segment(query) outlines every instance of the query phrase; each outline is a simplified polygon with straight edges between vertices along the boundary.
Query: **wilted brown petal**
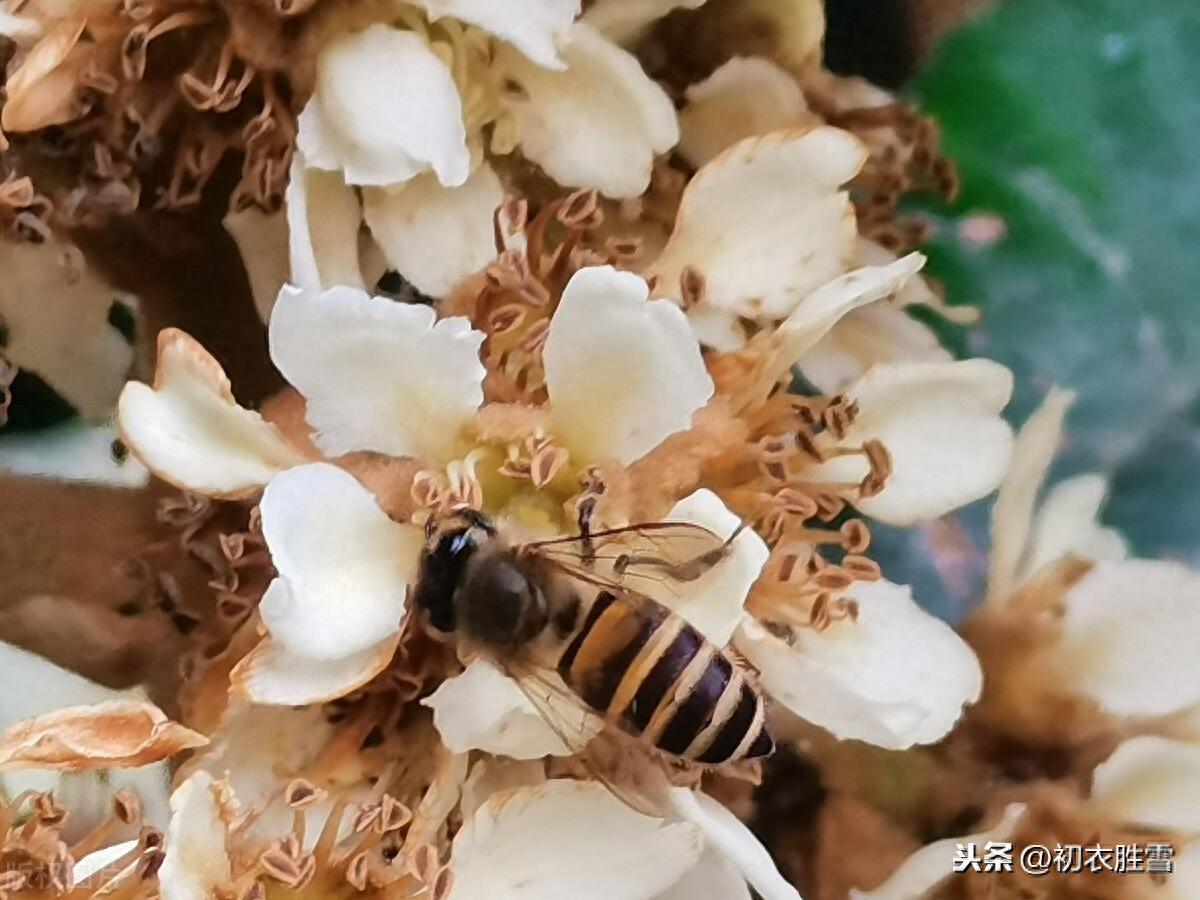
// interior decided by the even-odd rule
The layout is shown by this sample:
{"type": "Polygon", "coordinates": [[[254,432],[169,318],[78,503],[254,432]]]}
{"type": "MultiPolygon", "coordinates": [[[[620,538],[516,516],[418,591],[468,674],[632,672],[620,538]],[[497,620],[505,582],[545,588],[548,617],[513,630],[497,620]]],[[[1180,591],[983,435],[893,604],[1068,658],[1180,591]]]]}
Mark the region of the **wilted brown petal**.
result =
{"type": "Polygon", "coordinates": [[[122,700],[87,706],[71,707],[19,722],[0,735],[0,771],[32,767],[77,771],[115,766],[135,767],[159,761],[182,751],[207,744],[206,738],[170,720],[154,705],[144,701],[122,700]]]}

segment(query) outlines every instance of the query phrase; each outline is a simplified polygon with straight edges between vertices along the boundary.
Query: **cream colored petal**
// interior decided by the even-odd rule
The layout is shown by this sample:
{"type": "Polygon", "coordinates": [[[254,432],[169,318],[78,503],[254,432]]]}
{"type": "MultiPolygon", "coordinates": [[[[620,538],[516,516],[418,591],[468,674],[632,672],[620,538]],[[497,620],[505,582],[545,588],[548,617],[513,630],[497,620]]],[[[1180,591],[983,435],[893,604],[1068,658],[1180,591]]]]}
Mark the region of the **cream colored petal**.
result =
{"type": "MultiPolygon", "coordinates": [[[[944,318],[957,324],[968,325],[976,323],[980,317],[980,311],[977,307],[960,305],[950,306],[932,289],[925,278],[913,278],[896,293],[895,302],[897,306],[904,307],[918,305],[927,307],[935,311],[944,318]]],[[[897,259],[896,254],[874,241],[860,235],[856,242],[856,265],[861,266],[886,266],[897,259]]]]}
{"type": "Polygon", "coordinates": [[[206,738],[170,720],[156,706],[144,700],[120,699],[83,706],[66,707],[16,723],[0,734],[0,771],[28,768],[46,768],[74,772],[113,767],[140,767],[205,744],[206,738]]]}
{"type": "Polygon", "coordinates": [[[783,878],[767,851],[744,823],[718,802],[704,794],[687,788],[672,788],[669,793],[669,802],[675,813],[686,821],[692,822],[702,830],[708,848],[720,854],[731,864],[739,870],[745,882],[749,883],[763,900],[800,900],[798,892],[783,878]]]}
{"type": "Polygon", "coordinates": [[[553,429],[579,462],[615,458],[626,464],[638,459],[670,435],[690,427],[693,414],[709,400],[714,388],[684,314],[672,303],[662,300],[648,301],[648,287],[639,276],[606,266],[581,269],[571,278],[551,322],[543,354],[553,429]]]}
{"type": "Polygon", "coordinates": [[[1055,660],[1060,683],[1096,700],[1106,711],[1119,716],[1156,716],[1181,711],[1200,702],[1200,608],[1200,573],[1176,562],[1134,559],[1100,562],[1065,595],[1061,644],[1055,660]]]}
{"type": "Polygon", "coordinates": [[[1015,592],[1028,568],[1025,562],[1029,547],[1035,504],[1060,441],[1067,412],[1075,397],[1072,392],[1055,388],[1050,390],[1037,410],[1027,419],[1014,440],[1009,468],[1000,484],[991,519],[991,546],[987,603],[1003,603],[1015,592]]]}
{"type": "MultiPolygon", "coordinates": [[[[729,555],[697,580],[676,586],[676,598],[661,598],[718,646],[728,644],[738,626],[745,617],[743,606],[751,586],[758,577],[769,555],[769,548],[753,529],[746,527],[734,538],[729,555]]],[[[698,524],[723,537],[730,537],[743,523],[715,494],[702,488],[678,502],[665,517],[665,521],[678,521],[698,524]]]]}
{"type": "Polygon", "coordinates": [[[113,446],[118,437],[113,425],[91,426],[76,419],[63,424],[35,431],[0,435],[0,472],[61,480],[98,483],[124,487],[145,487],[149,482],[149,471],[135,457],[114,455],[113,446]]]}
{"type": "Polygon", "coordinates": [[[803,132],[784,132],[743,140],[700,169],[685,191],[672,235],[662,254],[644,273],[665,296],[680,299],[680,275],[689,265],[703,274],[706,288],[703,304],[756,320],[787,317],[803,298],[848,270],[853,264],[856,231],[853,211],[842,185],[856,174],[866,158],[865,149],[852,134],[830,127],[819,127],[803,132]]]}
{"type": "Polygon", "coordinates": [[[504,198],[504,190],[493,170],[484,163],[460,187],[444,188],[432,173],[425,173],[392,188],[364,188],[363,213],[368,226],[393,267],[422,293],[432,297],[443,297],[464,278],[481,270],[497,256],[492,217],[504,198]]]}
{"type": "Polygon", "coordinates": [[[613,41],[622,44],[627,44],[638,38],[646,28],[675,9],[695,9],[703,5],[706,0],[597,0],[586,12],[583,21],[613,41]]]}
{"type": "Polygon", "coordinates": [[[1159,888],[1153,900],[1193,900],[1200,895],[1200,842],[1192,840],[1180,847],[1176,848],[1172,873],[1167,883],[1159,888]]]}
{"type": "Polygon", "coordinates": [[[72,883],[78,886],[92,879],[98,879],[92,883],[98,887],[129,870],[133,863],[131,862],[121,869],[113,869],[114,864],[139,847],[140,843],[137,838],[105,847],[90,853],[75,863],[72,869],[72,883]]]}
{"type": "Polygon", "coordinates": [[[1146,828],[1193,834],[1200,831],[1200,746],[1148,735],[1130,738],[1121,743],[1106,760],[1095,769],[1090,804],[1109,821],[1146,828]]]}
{"type": "Polygon", "coordinates": [[[648,900],[678,881],[699,860],[704,844],[699,829],[690,823],[670,823],[635,812],[596,782],[553,779],[538,787],[520,789],[491,797],[455,836],[450,865],[455,880],[448,900],[562,900],[648,900]]]}
{"type": "Polygon", "coordinates": [[[415,33],[376,24],[325,43],[318,57],[316,92],[300,115],[297,145],[309,165],[325,169],[341,169],[349,185],[385,185],[404,181],[430,168],[445,185],[461,185],[469,173],[470,165],[460,99],[450,70],[415,33]]]}
{"type": "Polygon", "coordinates": [[[562,684],[557,695],[533,683],[526,683],[525,690],[540,693],[545,705],[556,711],[554,725],[549,724],[518,685],[487,660],[476,659],[460,674],[447,679],[422,704],[433,710],[434,722],[445,745],[454,753],[464,753],[475,750],[522,760],[571,755],[601,730],[603,722],[580,706],[563,701],[570,694],[562,684]],[[556,731],[556,726],[572,740],[571,745],[566,744],[556,731]]]}
{"type": "MultiPolygon", "coordinates": [[[[230,787],[239,814],[255,809],[256,814],[244,833],[255,838],[274,839],[294,831],[295,814],[282,797],[289,782],[298,775],[312,776],[316,785],[329,791],[326,797],[304,805],[305,848],[312,848],[337,801],[364,799],[369,788],[364,770],[368,761],[356,755],[340,759],[336,768],[320,765],[320,761],[340,731],[327,720],[327,710],[318,704],[295,708],[232,700],[204,753],[189,759],[180,772],[180,778],[201,770],[224,781],[230,787]]],[[[348,831],[352,825],[347,818],[343,826],[348,831]]]]}
{"type": "Polygon", "coordinates": [[[293,654],[317,660],[338,660],[369,649],[395,634],[405,613],[408,584],[415,579],[424,536],[418,527],[395,522],[379,508],[374,496],[346,471],[324,462],[295,467],[274,478],[265,489],[259,506],[262,532],[278,577],[270,583],[258,609],[274,641],[293,654]]]}
{"type": "Polygon", "coordinates": [[[920,848],[904,861],[885,882],[870,891],[850,890],[850,900],[918,900],[925,897],[939,885],[953,876],[953,864],[958,844],[975,844],[983,848],[989,842],[1009,842],[1025,810],[1024,804],[1011,804],[1006,809],[1001,821],[988,830],[964,836],[958,836],[937,841],[920,848]]]}
{"type": "MultiPolygon", "coordinates": [[[[857,502],[858,508],[867,515],[893,525],[908,525],[935,518],[986,495],[998,487],[1008,468],[1013,440],[1012,430],[1000,415],[1012,393],[1013,377],[1008,369],[985,358],[945,363],[897,363],[877,366],[844,391],[858,405],[858,415],[840,445],[854,448],[869,440],[880,440],[890,455],[892,470],[881,493],[857,502]]],[[[858,481],[868,473],[865,459],[857,455],[831,459],[805,474],[820,481],[858,481]]]]}
{"type": "Polygon", "coordinates": [[[656,896],[654,900],[751,900],[750,890],[739,869],[718,850],[710,846],[705,849],[698,863],[678,882],[666,891],[656,896]]]}
{"type": "Polygon", "coordinates": [[[333,288],[321,293],[286,289],[274,309],[269,329],[271,357],[289,382],[306,397],[308,422],[316,428],[315,442],[326,454],[336,455],[356,450],[372,450],[394,456],[416,456],[434,464],[450,461],[458,447],[458,431],[482,402],[484,369],[478,355],[483,338],[462,316],[438,320],[435,311],[427,306],[401,303],[348,288],[333,288]]]}
{"type": "Polygon", "coordinates": [[[563,71],[546,70],[512,51],[498,55],[499,64],[518,88],[509,98],[519,128],[522,153],[563,186],[595,189],[608,196],[619,198],[640,196],[648,187],[653,159],[675,145],[679,136],[674,106],[663,90],[644,73],[638,60],[584,24],[575,24],[560,51],[567,68],[563,71]]]}
{"type": "Polygon", "coordinates": [[[417,4],[423,8],[433,20],[447,16],[474,25],[516,47],[532,62],[549,69],[560,69],[564,67],[557,51],[558,45],[580,11],[580,0],[417,0],[417,4]]]}
{"type": "Polygon", "coordinates": [[[1108,492],[1107,480],[1100,474],[1085,474],[1060,482],[1048,492],[1038,511],[1034,522],[1025,574],[1032,575],[1046,565],[1070,555],[1096,561],[1104,560],[1115,561],[1128,557],[1128,545],[1117,530],[1100,526],[1098,520],[1108,492]]]}
{"type": "Polygon", "coordinates": [[[237,245],[255,304],[261,318],[266,321],[280,289],[289,277],[289,231],[284,211],[266,213],[254,206],[243,210],[229,212],[222,221],[223,226],[237,245]]]}
{"type": "Polygon", "coordinates": [[[734,646],[759,670],[764,691],[795,714],[833,733],[837,738],[861,740],[890,750],[939,741],[959,718],[965,705],[978,699],[983,676],[974,653],[948,625],[923,610],[912,598],[911,589],[882,580],[871,583],[855,583],[845,594],[857,601],[858,618],[835,621],[822,631],[796,628],[791,646],[751,621],[745,622],[734,638],[734,646]]]}
{"type": "Polygon", "coordinates": [[[705,165],[725,150],[744,139],[773,132],[798,128],[819,121],[810,111],[796,79],[769,59],[761,57],[735,57],[722,65],[705,80],[689,87],[685,95],[686,103],[679,115],[681,138],[678,150],[688,162],[697,167],[705,165]]]}
{"type": "Polygon", "coordinates": [[[273,475],[302,460],[281,434],[258,414],[235,404],[229,382],[218,363],[191,337],[173,328],[159,332],[157,369],[153,387],[136,381],[127,384],[119,399],[117,420],[124,444],[157,476],[181,488],[214,497],[237,498],[255,494],[273,475]]]}
{"type": "Polygon", "coordinates": [[[471,817],[480,806],[493,795],[522,788],[536,787],[546,782],[545,765],[543,759],[529,760],[515,760],[501,756],[483,755],[475,763],[462,787],[461,809],[465,818],[471,817]]]}
{"type": "MultiPolygon", "coordinates": [[[[762,352],[763,361],[754,392],[764,398],[778,382],[788,376],[794,364],[804,359],[850,313],[869,304],[881,301],[900,290],[924,265],[926,258],[918,253],[912,253],[885,266],[858,269],[836,278],[806,297],[768,337],[762,352]]],[[[709,307],[704,311],[711,317],[722,314],[733,316],[726,311],[709,307]]],[[[699,307],[690,312],[689,316],[695,328],[699,307]]]]}
{"type": "Polygon", "coordinates": [[[226,842],[233,814],[225,801],[223,787],[206,773],[200,772],[193,775],[177,788],[171,798],[172,815],[165,842],[166,854],[158,875],[159,889],[164,900],[207,900],[230,891],[233,879],[232,866],[226,842]]]}
{"type": "Polygon", "coordinates": [[[314,659],[290,653],[279,644],[269,639],[263,641],[235,667],[231,674],[231,694],[254,703],[293,706],[325,702],[345,696],[365,684],[385,669],[393,658],[399,638],[398,632],[376,645],[337,659],[314,659]]]}
{"type": "Polygon", "coordinates": [[[116,399],[134,363],[134,348],[108,321],[109,312],[119,293],[90,267],[77,249],[55,238],[39,243],[0,240],[0,316],[8,335],[5,354],[11,363],[38,375],[89,421],[104,422],[111,416],[116,399]]]}
{"type": "Polygon", "coordinates": [[[851,311],[836,324],[830,332],[800,359],[799,368],[807,380],[826,394],[836,394],[875,365],[899,362],[950,362],[954,357],[941,345],[934,331],[891,302],[881,301],[851,311]]]}
{"type": "MultiPolygon", "coordinates": [[[[298,152],[294,155],[285,197],[290,273],[290,283],[302,288],[318,289],[341,285],[365,289],[359,238],[362,214],[358,195],[345,182],[339,172],[307,167],[303,156],[298,152]]],[[[269,299],[272,308],[280,289],[269,299]]]]}

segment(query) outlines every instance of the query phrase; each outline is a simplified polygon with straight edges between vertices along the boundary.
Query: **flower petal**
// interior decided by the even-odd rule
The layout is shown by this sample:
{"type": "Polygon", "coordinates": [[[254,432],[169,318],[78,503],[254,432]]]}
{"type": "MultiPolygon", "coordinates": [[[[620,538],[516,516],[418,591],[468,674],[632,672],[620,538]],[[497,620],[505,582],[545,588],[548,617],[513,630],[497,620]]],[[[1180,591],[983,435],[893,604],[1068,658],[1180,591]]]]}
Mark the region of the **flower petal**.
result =
{"type": "Polygon", "coordinates": [[[800,900],[798,892],[781,875],[770,855],[746,825],[721,804],[704,794],[687,788],[672,788],[669,793],[669,801],[674,811],[685,820],[700,826],[709,847],[721,854],[740,871],[745,881],[749,883],[763,900],[800,900]]]}
{"type": "Polygon", "coordinates": [[[596,0],[584,16],[583,21],[614,42],[626,45],[638,37],[649,26],[675,9],[695,9],[703,5],[707,0],[596,0]]]}
{"type": "Polygon", "coordinates": [[[762,57],[736,57],[726,62],[703,81],[689,86],[685,94],[686,104],[679,114],[681,137],[679,148],[681,155],[695,167],[703,166],[728,148],[744,139],[773,132],[797,128],[815,121],[795,78],[770,60],[762,57]]]}
{"type": "Polygon", "coordinates": [[[320,766],[320,761],[340,732],[327,719],[327,711],[319,703],[295,708],[233,700],[203,753],[187,761],[180,775],[203,771],[226,782],[240,809],[253,807],[256,813],[244,832],[257,838],[272,839],[294,832],[295,812],[282,797],[288,784],[297,773],[303,773],[328,794],[304,805],[305,849],[311,848],[337,802],[366,796],[368,775],[359,771],[368,762],[356,753],[340,760],[336,767],[320,766]]]}
{"type": "MultiPolygon", "coordinates": [[[[851,448],[870,440],[879,440],[891,457],[891,472],[881,493],[856,503],[861,512],[892,525],[908,525],[935,518],[986,495],[997,487],[1007,471],[1013,440],[1012,430],[1000,415],[1011,395],[1013,379],[1008,369],[985,358],[945,363],[896,363],[877,366],[844,391],[858,405],[858,415],[840,444],[851,448]]],[[[867,461],[860,456],[843,456],[827,461],[806,474],[820,481],[857,482],[867,474],[867,461]]]]}
{"type": "Polygon", "coordinates": [[[682,312],[667,300],[648,301],[648,289],[641,277],[605,266],[580,269],[570,280],[551,322],[543,354],[553,429],[578,461],[615,458],[626,464],[640,458],[669,435],[690,427],[693,414],[707,402],[715,389],[702,361],[699,347],[682,312]]]}
{"type": "Polygon", "coordinates": [[[545,765],[542,760],[520,760],[508,759],[501,756],[483,755],[472,767],[469,775],[462,786],[461,810],[464,818],[469,818],[492,795],[505,791],[538,786],[546,782],[545,765]]]}
{"type": "Polygon", "coordinates": [[[89,482],[125,487],[146,487],[149,482],[149,472],[136,458],[129,456],[118,458],[113,453],[114,441],[118,440],[117,431],[113,425],[90,426],[75,418],[63,424],[31,431],[0,435],[0,472],[66,481],[89,482]]]}
{"type": "Polygon", "coordinates": [[[38,375],[89,421],[104,421],[111,417],[113,406],[134,362],[134,348],[107,320],[119,293],[85,262],[77,248],[53,238],[41,243],[0,240],[0,318],[7,331],[5,355],[12,364],[38,375]]]}
{"type": "Polygon", "coordinates": [[[1056,675],[1067,685],[1097,701],[1106,711],[1119,716],[1160,716],[1183,710],[1200,702],[1200,655],[1194,651],[1200,644],[1200,573],[1176,562],[1134,559],[1099,563],[1065,595],[1056,675]]]}
{"type": "MultiPolygon", "coordinates": [[[[557,711],[556,726],[579,725],[569,730],[574,746],[568,746],[542,716],[516,683],[487,661],[477,658],[460,674],[447,679],[422,704],[433,710],[434,722],[445,745],[454,753],[465,753],[475,749],[520,760],[537,759],[542,757],[571,755],[602,729],[604,723],[593,715],[585,714],[577,707],[559,703],[553,694],[544,694],[547,704],[557,711]]],[[[530,684],[527,689],[538,690],[530,684]]]]}
{"type": "Polygon", "coordinates": [[[901,308],[891,302],[881,301],[853,310],[840,320],[823,339],[802,357],[799,366],[806,379],[826,394],[835,394],[876,365],[899,362],[949,362],[954,358],[941,344],[932,329],[910,316],[901,308]]]}
{"type": "Polygon", "coordinates": [[[228,891],[233,879],[231,863],[226,841],[234,814],[224,798],[222,786],[204,772],[197,772],[178,787],[171,797],[172,814],[165,843],[166,853],[159,872],[159,885],[163,900],[207,900],[228,891]]]}
{"type": "Polygon", "coordinates": [[[444,188],[433,174],[427,172],[392,188],[364,188],[363,213],[368,226],[393,267],[420,292],[432,297],[444,297],[462,279],[482,269],[497,256],[492,217],[504,198],[504,191],[494,171],[486,164],[480,166],[461,187],[444,188]]]}
{"type": "MultiPolygon", "coordinates": [[[[303,288],[319,289],[336,285],[366,288],[361,264],[359,235],[362,216],[359,199],[353,188],[349,187],[338,172],[306,167],[302,154],[294,154],[285,196],[291,283],[303,288]]],[[[279,291],[269,300],[272,307],[279,291]]]]}
{"type": "Polygon", "coordinates": [[[674,106],[663,90],[644,73],[637,59],[580,22],[571,29],[568,42],[559,49],[567,67],[564,71],[547,70],[510,51],[498,57],[507,75],[521,90],[510,99],[520,133],[522,153],[563,186],[595,189],[608,196],[619,198],[640,196],[648,187],[653,159],[675,145],[679,136],[674,106]]]}
{"type": "Polygon", "coordinates": [[[208,743],[206,738],[168,719],[158,708],[146,701],[129,699],[109,701],[86,706],[71,706],[16,723],[0,734],[0,771],[27,768],[48,768],[75,772],[108,767],[139,767],[208,743]]]}
{"type": "Polygon", "coordinates": [[[260,505],[263,535],[278,574],[264,594],[258,610],[271,635],[287,652],[317,660],[338,660],[373,647],[397,632],[405,610],[408,585],[416,576],[423,539],[419,528],[394,522],[379,507],[373,495],[346,471],[324,462],[296,467],[280,474],[265,488],[260,505]]]}
{"type": "Polygon", "coordinates": [[[1094,772],[1091,804],[1111,821],[1145,828],[1187,833],[1200,832],[1200,746],[1148,735],[1130,738],[1121,743],[1094,772]]]}
{"type": "Polygon", "coordinates": [[[854,259],[856,229],[852,206],[841,186],[858,172],[866,157],[865,148],[852,134],[830,127],[818,127],[805,132],[784,132],[748,139],[730,148],[699,171],[685,189],[673,233],[662,254],[643,274],[656,279],[656,289],[679,300],[681,275],[688,266],[705,276],[705,296],[698,309],[709,307],[757,320],[786,317],[805,296],[848,270],[854,259]]]}
{"type": "Polygon", "coordinates": [[[221,223],[237,246],[247,277],[255,305],[261,318],[266,322],[280,289],[289,277],[289,237],[287,220],[284,211],[266,213],[253,206],[242,210],[229,212],[221,223]]]}
{"type": "Polygon", "coordinates": [[[293,706],[326,702],[346,695],[365,684],[385,669],[393,658],[400,637],[397,633],[366,649],[335,659],[315,659],[290,653],[280,644],[267,638],[237,664],[231,673],[231,694],[258,704],[293,706]]]}
{"type": "Polygon", "coordinates": [[[559,900],[564,897],[580,900],[647,900],[674,884],[698,861],[704,844],[699,829],[688,823],[669,823],[634,812],[598,783],[562,779],[493,796],[468,820],[455,838],[451,860],[454,883],[448,900],[559,900]]]}
{"type": "Polygon", "coordinates": [[[989,842],[1005,842],[1010,840],[1025,810],[1024,804],[1009,804],[1000,821],[990,829],[974,834],[943,839],[924,846],[910,856],[880,885],[869,891],[850,890],[850,900],[912,900],[925,897],[936,887],[952,875],[956,846],[964,844],[985,845],[989,842]]]}
{"type": "Polygon", "coordinates": [[[1047,493],[1034,520],[1026,574],[1031,575],[1046,565],[1070,555],[1096,561],[1105,560],[1114,561],[1128,557],[1128,545],[1117,530],[1100,526],[1097,520],[1108,493],[1108,481],[1100,474],[1085,474],[1060,482],[1047,493]]]}
{"type": "Polygon", "coordinates": [[[708,846],[697,864],[668,890],[656,896],[654,900],[751,900],[750,890],[739,869],[717,849],[708,846]]]}
{"type": "Polygon", "coordinates": [[[961,715],[963,706],[978,699],[983,678],[975,654],[948,625],[923,610],[913,599],[910,588],[882,581],[854,584],[846,594],[857,601],[858,618],[835,621],[824,630],[796,629],[792,646],[748,620],[734,637],[734,645],[759,670],[765,691],[797,715],[831,732],[838,738],[859,740],[892,750],[936,742],[946,734],[961,715]]]}
{"type": "MultiPolygon", "coordinates": [[[[911,253],[885,266],[860,268],[832,280],[804,298],[768,338],[759,390],[764,392],[788,375],[793,365],[804,360],[832,331],[846,316],[859,309],[885,299],[901,290],[924,265],[926,257],[918,253],[911,253]]],[[[709,308],[706,314],[711,317],[724,314],[723,310],[709,308]]],[[[694,327],[699,319],[694,309],[691,316],[694,327]]]]}
{"type": "Polygon", "coordinates": [[[286,378],[306,397],[308,422],[318,430],[314,440],[326,454],[336,455],[356,450],[372,450],[394,456],[416,456],[433,463],[446,462],[454,455],[459,429],[482,403],[484,368],[478,357],[483,338],[464,317],[440,319],[428,306],[401,303],[348,288],[333,288],[321,293],[286,288],[272,314],[269,331],[272,358],[286,378]]]}
{"type": "Polygon", "coordinates": [[[404,181],[431,168],[444,185],[461,185],[469,175],[470,163],[459,95],[450,71],[417,34],[376,23],[359,32],[345,34],[326,44],[318,57],[316,92],[300,115],[297,145],[309,165],[324,169],[341,169],[349,185],[385,185],[404,181]]]}
{"type": "MultiPolygon", "coordinates": [[[[769,548],[752,528],[743,528],[733,540],[730,553],[716,566],[694,581],[679,585],[677,598],[660,598],[719,647],[727,645],[745,615],[743,606],[751,586],[758,577],[770,553],[769,548]]],[[[721,536],[731,536],[743,523],[712,491],[701,489],[678,502],[665,517],[665,521],[689,522],[700,525],[721,536]]]]}
{"type": "Polygon", "coordinates": [[[175,329],[165,329],[158,336],[158,360],[153,387],[136,381],[127,384],[118,401],[117,422],[123,442],[154,474],[178,487],[213,497],[238,498],[253,494],[274,475],[302,459],[273,426],[264,421],[260,415],[235,404],[229,381],[218,363],[190,336],[175,329]]]}
{"type": "Polygon", "coordinates": [[[450,17],[475,25],[487,32],[513,45],[531,61],[545,68],[560,69],[564,67],[557,50],[558,43],[580,12],[580,0],[417,0],[417,4],[429,14],[431,20],[450,17]]]}
{"type": "Polygon", "coordinates": [[[987,603],[1003,603],[1016,591],[1028,570],[1025,560],[1028,552],[1035,504],[1060,441],[1067,411],[1075,398],[1072,392],[1055,388],[1048,392],[1038,409],[1028,418],[1015,437],[1009,467],[1000,485],[992,513],[991,526],[992,546],[990,552],[987,603]]]}

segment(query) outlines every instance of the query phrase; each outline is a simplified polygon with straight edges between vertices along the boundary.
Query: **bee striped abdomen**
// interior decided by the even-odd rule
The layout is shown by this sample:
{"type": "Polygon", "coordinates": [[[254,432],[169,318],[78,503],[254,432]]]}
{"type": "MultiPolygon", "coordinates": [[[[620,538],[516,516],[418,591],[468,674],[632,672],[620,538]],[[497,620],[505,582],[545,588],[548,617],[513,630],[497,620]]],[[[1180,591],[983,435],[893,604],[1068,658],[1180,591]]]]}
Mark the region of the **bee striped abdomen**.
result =
{"type": "Polygon", "coordinates": [[[659,604],[641,597],[634,603],[609,591],[600,591],[582,623],[557,660],[557,671],[586,704],[631,734],[640,735],[665,752],[708,764],[767,755],[774,747],[765,730],[763,703],[738,668],[686,621],[659,604]]]}

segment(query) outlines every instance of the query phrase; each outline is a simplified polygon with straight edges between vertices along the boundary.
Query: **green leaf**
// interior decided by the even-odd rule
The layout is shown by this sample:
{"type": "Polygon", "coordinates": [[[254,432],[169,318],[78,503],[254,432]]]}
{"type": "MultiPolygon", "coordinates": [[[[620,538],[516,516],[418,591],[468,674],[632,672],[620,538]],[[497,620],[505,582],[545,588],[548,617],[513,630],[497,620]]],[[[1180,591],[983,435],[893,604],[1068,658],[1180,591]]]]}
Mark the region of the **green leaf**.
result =
{"type": "MultiPolygon", "coordinates": [[[[1007,0],[948,39],[915,85],[916,104],[940,122],[945,152],[959,162],[964,190],[954,206],[930,209],[938,229],[929,249],[929,272],[943,280],[952,301],[979,304],[986,313],[981,325],[954,336],[962,353],[993,358],[1013,368],[1019,385],[1011,409],[1013,422],[1023,421],[1052,383],[1072,388],[1078,395],[1055,476],[1098,470],[1112,478],[1113,493],[1105,519],[1128,535],[1138,556],[1180,556],[1200,565],[1200,49],[1200,8],[1194,0],[1161,0],[1145,5],[1124,0],[1007,0]]],[[[928,555],[929,529],[913,538],[884,533],[885,573],[899,581],[911,577],[931,608],[953,617],[971,601],[916,557],[919,541],[928,555]]],[[[986,515],[976,510],[961,518],[977,550],[970,565],[977,569],[987,544],[986,515]]],[[[977,586],[983,574],[975,570],[964,582],[977,586]]]]}

